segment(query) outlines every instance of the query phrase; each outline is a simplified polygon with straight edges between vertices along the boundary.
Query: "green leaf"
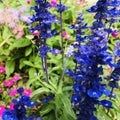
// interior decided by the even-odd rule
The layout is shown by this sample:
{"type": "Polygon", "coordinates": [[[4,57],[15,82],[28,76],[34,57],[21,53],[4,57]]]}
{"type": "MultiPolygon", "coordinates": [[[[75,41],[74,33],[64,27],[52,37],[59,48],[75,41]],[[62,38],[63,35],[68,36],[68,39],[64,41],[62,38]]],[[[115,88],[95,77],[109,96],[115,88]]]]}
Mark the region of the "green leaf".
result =
{"type": "Polygon", "coordinates": [[[30,46],[31,47],[27,47],[25,51],[25,56],[31,55],[30,54],[32,51],[32,47],[30,46]]]}
{"type": "Polygon", "coordinates": [[[76,117],[71,107],[71,103],[70,100],[66,94],[56,94],[55,98],[56,108],[57,112],[60,114],[61,112],[60,119],[61,120],[76,120],[76,117]]]}
{"type": "Polygon", "coordinates": [[[73,90],[73,86],[65,86],[67,87],[63,87],[63,92],[73,90]]]}
{"type": "Polygon", "coordinates": [[[23,61],[24,64],[29,66],[34,67],[34,64],[29,61],[23,61]]]}
{"type": "Polygon", "coordinates": [[[12,72],[13,74],[15,67],[15,61],[11,60],[9,60],[6,62],[5,69],[6,67],[6,73],[8,77],[12,72]]]}
{"type": "Polygon", "coordinates": [[[52,104],[47,104],[43,106],[41,111],[40,112],[41,116],[43,116],[47,114],[53,110],[54,110],[55,106],[52,104]]]}
{"type": "Polygon", "coordinates": [[[63,113],[67,115],[65,116],[68,116],[68,120],[76,120],[76,118],[75,114],[72,109],[71,107],[71,103],[69,98],[67,98],[69,97],[64,94],[61,94],[61,98],[63,98],[61,100],[64,106],[64,110],[63,113]]]}
{"type": "Polygon", "coordinates": [[[33,78],[31,78],[27,81],[26,86],[28,88],[29,88],[31,84],[35,82],[36,83],[35,79],[33,78]]]}
{"type": "Polygon", "coordinates": [[[5,26],[3,31],[3,35],[2,36],[3,40],[7,39],[11,34],[11,33],[8,27],[6,26],[5,26]]]}
{"type": "Polygon", "coordinates": [[[49,93],[50,91],[48,88],[42,87],[36,90],[32,93],[31,98],[39,94],[45,93],[49,93]]]}
{"type": "MultiPolygon", "coordinates": [[[[42,116],[41,114],[40,112],[40,116],[41,115],[43,119],[44,120],[58,120],[55,118],[55,114],[53,110],[51,110],[47,115],[42,116]]],[[[43,107],[44,107],[44,106],[43,105],[43,107]]]]}
{"type": "Polygon", "coordinates": [[[48,84],[48,83],[41,81],[41,84],[46,88],[51,89],[49,90],[53,93],[56,93],[56,89],[51,85],[48,84]]]}
{"type": "Polygon", "coordinates": [[[14,48],[20,48],[28,46],[31,44],[31,41],[27,39],[23,38],[22,39],[16,40],[13,45],[14,48]]]}
{"type": "Polygon", "coordinates": [[[37,72],[35,68],[30,68],[29,71],[29,78],[35,78],[35,73],[37,72]]]}
{"type": "Polygon", "coordinates": [[[26,61],[26,59],[25,58],[21,58],[20,60],[19,69],[22,69],[25,65],[24,61],[26,61]]]}

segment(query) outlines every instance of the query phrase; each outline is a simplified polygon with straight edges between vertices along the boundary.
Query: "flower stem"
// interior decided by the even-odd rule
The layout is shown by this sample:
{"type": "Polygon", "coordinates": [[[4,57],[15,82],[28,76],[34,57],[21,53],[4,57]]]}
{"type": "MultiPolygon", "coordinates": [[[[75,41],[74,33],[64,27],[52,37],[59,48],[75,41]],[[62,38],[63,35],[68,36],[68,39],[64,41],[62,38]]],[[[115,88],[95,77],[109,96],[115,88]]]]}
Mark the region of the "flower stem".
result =
{"type": "MultiPolygon", "coordinates": [[[[43,59],[44,69],[45,69],[46,79],[46,83],[49,83],[48,78],[49,78],[48,75],[48,70],[47,61],[47,57],[46,55],[43,59]]],[[[46,39],[44,39],[44,47],[46,47],[46,39]]]]}
{"type": "Polygon", "coordinates": [[[65,63],[63,67],[63,71],[60,79],[58,83],[58,91],[60,89],[60,85],[61,85],[65,72],[64,74],[68,60],[68,56],[65,61],[65,63]]]}
{"type": "MultiPolygon", "coordinates": [[[[62,12],[60,12],[60,27],[61,39],[61,43],[62,55],[62,64],[64,68],[64,41],[62,33],[63,27],[62,12]]],[[[62,0],[59,0],[59,4],[61,5],[62,4],[62,0]]]]}

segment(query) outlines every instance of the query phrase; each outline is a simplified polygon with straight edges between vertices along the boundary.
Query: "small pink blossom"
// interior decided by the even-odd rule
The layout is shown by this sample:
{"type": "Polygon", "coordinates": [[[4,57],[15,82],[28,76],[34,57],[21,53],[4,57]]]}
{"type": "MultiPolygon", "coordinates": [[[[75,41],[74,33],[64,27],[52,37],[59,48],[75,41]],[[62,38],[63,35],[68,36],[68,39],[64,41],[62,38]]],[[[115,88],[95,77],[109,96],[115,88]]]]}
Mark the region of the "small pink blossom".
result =
{"type": "Polygon", "coordinates": [[[111,35],[116,38],[120,35],[119,34],[117,31],[113,31],[111,35]]]}
{"type": "Polygon", "coordinates": [[[70,40],[71,36],[70,38],[70,34],[69,36],[66,31],[62,31],[62,36],[66,38],[68,40],[70,40]]]}
{"type": "Polygon", "coordinates": [[[30,96],[32,94],[32,90],[27,88],[26,88],[23,93],[23,95],[28,96],[30,96]]]}
{"type": "Polygon", "coordinates": [[[10,103],[10,110],[14,110],[14,103],[12,103],[14,102],[10,103]]]}
{"type": "Polygon", "coordinates": [[[2,88],[0,88],[0,94],[2,92],[2,88]]]}
{"type": "Polygon", "coordinates": [[[66,31],[62,31],[62,36],[64,36],[64,38],[67,34],[67,32],[66,31]]]}
{"type": "Polygon", "coordinates": [[[6,107],[2,105],[1,107],[0,105],[0,116],[1,118],[3,113],[6,109],[4,108],[6,107]]]}
{"type": "Polygon", "coordinates": [[[66,35],[65,38],[68,40],[70,40],[71,36],[70,38],[70,35],[66,35]]]}
{"type": "Polygon", "coordinates": [[[8,84],[8,83],[5,79],[3,82],[4,87],[5,86],[9,85],[8,84]]]}
{"type": "Polygon", "coordinates": [[[11,97],[16,95],[17,93],[17,89],[12,89],[14,90],[11,90],[9,94],[11,97]]]}
{"type": "Polygon", "coordinates": [[[57,3],[57,1],[55,0],[51,0],[51,4],[53,8],[57,3]]]}
{"type": "Polygon", "coordinates": [[[30,4],[32,2],[30,0],[26,0],[27,4],[30,4]]]}
{"type": "Polygon", "coordinates": [[[80,4],[79,0],[77,3],[76,1],[76,6],[79,6],[80,4]]]}
{"type": "Polygon", "coordinates": [[[80,2],[85,2],[87,0],[80,0],[80,2]]]}
{"type": "Polygon", "coordinates": [[[10,87],[14,85],[12,84],[14,84],[12,79],[11,79],[7,81],[7,86],[10,87]]]}
{"type": "Polygon", "coordinates": [[[31,33],[34,35],[38,35],[39,33],[38,29],[37,31],[36,29],[35,31],[31,33]]]}
{"type": "Polygon", "coordinates": [[[6,70],[5,67],[1,66],[0,67],[0,73],[5,73],[6,70]]]}
{"type": "Polygon", "coordinates": [[[18,82],[16,81],[20,80],[20,76],[17,74],[12,78],[13,82],[18,82]]]}

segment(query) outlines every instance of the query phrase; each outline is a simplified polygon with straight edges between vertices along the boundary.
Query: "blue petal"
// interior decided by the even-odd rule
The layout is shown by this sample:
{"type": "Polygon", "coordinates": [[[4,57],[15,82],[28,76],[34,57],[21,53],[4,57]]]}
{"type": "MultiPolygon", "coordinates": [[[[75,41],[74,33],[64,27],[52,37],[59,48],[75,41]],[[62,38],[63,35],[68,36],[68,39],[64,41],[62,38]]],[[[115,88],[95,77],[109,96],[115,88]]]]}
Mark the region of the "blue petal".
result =
{"type": "Polygon", "coordinates": [[[14,110],[7,110],[3,113],[2,118],[2,120],[18,120],[16,113],[14,110]]]}
{"type": "Polygon", "coordinates": [[[37,120],[42,120],[42,118],[40,117],[38,117],[37,120]]]}
{"type": "Polygon", "coordinates": [[[98,120],[97,117],[93,116],[89,119],[92,120],[98,120]]]}
{"type": "Polygon", "coordinates": [[[100,98],[102,95],[102,93],[101,92],[97,90],[89,89],[87,93],[90,97],[96,98],[100,98]]]}
{"type": "Polygon", "coordinates": [[[107,100],[102,100],[101,99],[100,104],[107,108],[111,108],[112,104],[113,103],[107,100]]]}
{"type": "Polygon", "coordinates": [[[103,87],[101,87],[100,89],[101,93],[102,91],[104,95],[105,94],[107,96],[109,96],[111,93],[111,91],[106,89],[103,87]]]}
{"type": "Polygon", "coordinates": [[[32,107],[38,104],[36,103],[38,102],[33,102],[29,101],[28,103],[27,101],[27,105],[26,103],[27,107],[32,107]]]}
{"type": "Polygon", "coordinates": [[[75,94],[73,94],[72,97],[72,102],[76,102],[74,103],[80,102],[81,98],[79,95],[75,94]]]}

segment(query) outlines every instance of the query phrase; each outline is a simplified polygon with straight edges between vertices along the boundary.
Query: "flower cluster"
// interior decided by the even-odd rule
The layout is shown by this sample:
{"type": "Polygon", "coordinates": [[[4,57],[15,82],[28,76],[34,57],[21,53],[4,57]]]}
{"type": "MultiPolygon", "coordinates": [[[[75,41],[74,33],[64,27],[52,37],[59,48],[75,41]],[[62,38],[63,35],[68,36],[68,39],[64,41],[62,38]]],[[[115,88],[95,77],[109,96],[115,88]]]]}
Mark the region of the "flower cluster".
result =
{"type": "Polygon", "coordinates": [[[6,87],[12,87],[14,84],[15,83],[19,80],[21,79],[19,75],[17,74],[15,75],[11,78],[12,79],[6,80],[3,81],[3,85],[6,87]]]}
{"type": "Polygon", "coordinates": [[[47,53],[48,52],[52,52],[50,47],[47,46],[46,43],[47,38],[49,38],[56,34],[56,31],[55,30],[51,30],[51,26],[52,22],[58,22],[55,18],[55,16],[51,14],[48,10],[48,8],[52,7],[50,6],[52,5],[45,0],[35,0],[37,6],[31,7],[31,9],[35,11],[36,14],[32,16],[31,21],[32,21],[31,24],[35,23],[39,23],[36,26],[36,27],[30,29],[30,31],[34,34],[36,30],[37,32],[37,34],[39,37],[37,44],[41,47],[39,47],[40,54],[42,58],[46,57],[47,53]]]}
{"type": "Polygon", "coordinates": [[[12,29],[12,33],[16,35],[16,38],[20,38],[24,35],[24,31],[23,26],[22,26],[18,23],[21,21],[29,23],[30,21],[30,20],[27,15],[26,17],[23,13],[27,11],[27,8],[26,8],[22,6],[21,5],[20,10],[15,10],[17,9],[11,8],[9,7],[4,9],[0,9],[0,24],[1,26],[6,25],[11,29],[12,29]]]}
{"type": "MultiPolygon", "coordinates": [[[[111,67],[115,67],[112,60],[113,56],[109,53],[108,54],[108,49],[107,45],[109,37],[110,31],[109,33],[110,29],[106,28],[106,24],[104,20],[105,19],[107,19],[108,15],[110,18],[110,11],[108,6],[110,5],[110,1],[106,0],[98,0],[98,1],[95,6],[91,7],[88,11],[92,13],[95,12],[95,17],[94,15],[95,20],[92,27],[90,27],[91,31],[91,35],[87,36],[84,35],[83,29],[88,28],[86,24],[84,24],[82,15],[80,13],[77,19],[77,25],[73,25],[69,27],[71,28],[75,28],[76,30],[76,42],[78,43],[73,45],[75,49],[72,56],[75,58],[76,63],[76,67],[73,71],[69,70],[66,70],[66,73],[74,79],[74,86],[73,84],[74,93],[72,96],[72,101],[73,109],[75,110],[77,117],[78,120],[97,120],[97,118],[94,114],[94,111],[96,111],[95,105],[102,105],[103,107],[110,108],[112,107],[112,102],[108,100],[102,99],[104,100],[99,100],[99,98],[103,95],[110,97],[112,96],[112,91],[111,91],[106,88],[107,84],[102,83],[103,79],[102,75],[104,74],[103,71],[103,65],[108,65],[111,67]]],[[[111,75],[112,76],[109,78],[113,80],[109,82],[109,86],[113,88],[118,88],[117,84],[119,73],[119,60],[117,66],[114,70],[111,75]]],[[[112,0],[111,3],[112,5],[112,0]]]]}
{"type": "MultiPolygon", "coordinates": [[[[5,81],[6,74],[6,70],[4,66],[0,66],[0,71],[1,75],[0,73],[1,78],[0,76],[1,80],[0,89],[0,94],[1,98],[0,99],[2,103],[2,105],[0,114],[2,117],[3,109],[4,111],[3,106],[6,107],[8,106],[4,106],[6,103],[6,101],[9,105],[10,103],[10,109],[13,110],[13,103],[11,103],[11,97],[12,99],[18,96],[19,94],[18,95],[18,90],[16,89],[20,88],[18,86],[18,81],[22,80],[21,79],[21,76],[18,74],[13,75],[12,77],[7,80],[7,78],[5,81]],[[3,74],[3,78],[2,76],[3,74]]],[[[25,96],[31,97],[29,96],[32,94],[32,90],[28,88],[25,88],[22,94],[25,96]]]]}
{"type": "Polygon", "coordinates": [[[32,107],[36,105],[38,103],[34,102],[33,102],[29,99],[31,98],[25,95],[23,95],[24,91],[24,89],[23,88],[19,88],[17,91],[20,95],[21,96],[17,99],[13,99],[10,109],[6,110],[5,109],[2,115],[2,120],[34,120],[34,116],[33,115],[29,117],[26,116],[26,107],[32,107]]]}

